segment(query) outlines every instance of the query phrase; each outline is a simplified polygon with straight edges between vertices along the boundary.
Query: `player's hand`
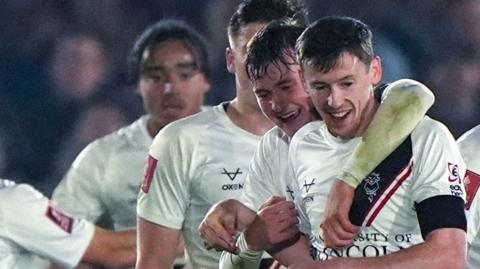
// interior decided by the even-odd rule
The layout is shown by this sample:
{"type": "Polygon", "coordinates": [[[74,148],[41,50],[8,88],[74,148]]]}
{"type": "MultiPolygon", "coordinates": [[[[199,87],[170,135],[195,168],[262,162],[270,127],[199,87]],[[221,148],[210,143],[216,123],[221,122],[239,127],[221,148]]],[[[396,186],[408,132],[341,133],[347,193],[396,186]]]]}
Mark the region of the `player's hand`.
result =
{"type": "Polygon", "coordinates": [[[275,197],[275,196],[268,199],[262,206],[251,225],[244,231],[246,241],[250,250],[267,250],[272,249],[275,245],[286,241],[293,238],[299,234],[298,225],[297,211],[293,202],[287,200],[283,197],[275,197]]]}
{"type": "Polygon", "coordinates": [[[214,205],[208,212],[199,226],[199,233],[201,237],[205,242],[205,246],[209,249],[214,248],[219,251],[224,250],[236,254],[240,253],[236,245],[236,239],[238,231],[242,231],[246,226],[252,222],[255,217],[255,212],[249,209],[235,199],[228,199],[220,202],[214,205]]]}
{"type": "Polygon", "coordinates": [[[236,240],[236,231],[235,227],[236,219],[236,215],[231,204],[234,200],[225,200],[227,201],[222,201],[214,205],[208,212],[199,226],[199,233],[204,242],[206,248],[209,249],[214,248],[219,251],[223,250],[238,254],[238,250],[235,244],[236,240]]]}
{"type": "Polygon", "coordinates": [[[359,227],[351,223],[349,219],[349,213],[354,197],[355,189],[340,180],[336,180],[331,189],[328,202],[327,200],[323,221],[320,226],[323,231],[324,242],[326,247],[336,248],[340,248],[351,245],[359,230],[359,227]]]}

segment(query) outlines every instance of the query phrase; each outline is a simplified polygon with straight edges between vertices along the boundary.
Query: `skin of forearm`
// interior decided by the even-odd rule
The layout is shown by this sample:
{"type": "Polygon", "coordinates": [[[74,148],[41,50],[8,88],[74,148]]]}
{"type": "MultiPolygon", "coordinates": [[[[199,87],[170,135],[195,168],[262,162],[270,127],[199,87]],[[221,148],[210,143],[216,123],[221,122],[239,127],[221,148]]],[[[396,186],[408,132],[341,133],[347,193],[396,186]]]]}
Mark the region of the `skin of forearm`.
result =
{"type": "Polygon", "coordinates": [[[412,80],[404,79],[395,82],[389,85],[390,89],[388,95],[379,107],[373,119],[365,133],[362,137],[361,143],[357,146],[352,155],[346,163],[338,177],[354,188],[379,164],[396,148],[397,148],[412,131],[434,102],[434,98],[433,94],[427,87],[420,83],[412,80]]]}
{"type": "Polygon", "coordinates": [[[113,246],[112,251],[116,257],[116,263],[114,267],[123,267],[128,266],[135,263],[136,257],[136,230],[128,230],[116,232],[117,243],[113,246]]]}
{"type": "Polygon", "coordinates": [[[131,266],[135,264],[136,256],[136,230],[117,231],[117,232],[96,228],[94,237],[92,240],[91,244],[84,255],[82,259],[83,262],[94,264],[101,264],[110,267],[120,267],[131,266]]]}
{"type": "Polygon", "coordinates": [[[274,253],[269,253],[273,258],[285,266],[289,266],[296,263],[308,261],[314,261],[310,255],[310,243],[308,239],[305,235],[301,235],[299,240],[291,246],[278,252],[274,253]]]}
{"type": "Polygon", "coordinates": [[[256,212],[247,207],[240,202],[236,200],[233,201],[237,202],[235,204],[236,220],[237,218],[236,225],[236,226],[239,231],[243,231],[248,228],[254,220],[256,215],[256,212]]]}
{"type": "Polygon", "coordinates": [[[137,224],[137,260],[136,269],[171,269],[176,255],[176,248],[171,246],[177,246],[180,239],[180,231],[155,224],[139,216],[137,224]]]}

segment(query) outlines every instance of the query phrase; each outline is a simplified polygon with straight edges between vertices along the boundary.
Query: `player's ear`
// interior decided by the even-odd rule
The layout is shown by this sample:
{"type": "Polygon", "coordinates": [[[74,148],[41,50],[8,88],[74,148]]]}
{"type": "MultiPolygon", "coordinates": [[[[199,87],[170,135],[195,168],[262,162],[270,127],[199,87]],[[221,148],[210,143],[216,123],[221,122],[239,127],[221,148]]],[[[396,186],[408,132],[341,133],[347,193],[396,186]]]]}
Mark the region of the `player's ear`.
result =
{"type": "Polygon", "coordinates": [[[230,73],[234,74],[235,72],[235,64],[233,52],[231,48],[229,47],[227,47],[225,52],[226,60],[227,69],[230,73]]]}
{"type": "Polygon", "coordinates": [[[376,85],[381,81],[383,73],[381,62],[381,58],[378,56],[376,56],[372,61],[371,65],[370,66],[371,77],[372,81],[372,85],[376,85]]]}

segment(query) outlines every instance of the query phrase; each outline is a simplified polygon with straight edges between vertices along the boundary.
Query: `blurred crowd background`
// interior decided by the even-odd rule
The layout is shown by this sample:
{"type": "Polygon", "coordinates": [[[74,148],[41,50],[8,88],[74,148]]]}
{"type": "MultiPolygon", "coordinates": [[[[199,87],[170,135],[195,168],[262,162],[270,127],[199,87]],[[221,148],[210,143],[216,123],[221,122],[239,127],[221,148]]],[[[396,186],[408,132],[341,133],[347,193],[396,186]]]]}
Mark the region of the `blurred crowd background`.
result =
{"type": "MultiPolygon", "coordinates": [[[[0,176],[32,184],[48,195],[69,167],[76,156],[89,142],[131,122],[142,113],[141,100],[128,80],[127,54],[135,39],[145,27],[163,18],[176,18],[184,20],[202,33],[208,41],[212,71],[212,87],[205,100],[211,105],[233,98],[235,93],[233,76],[226,71],[224,56],[227,44],[226,25],[239,0],[41,0],[37,1],[8,0],[1,3],[0,15],[0,176]]],[[[436,96],[436,103],[428,114],[444,122],[456,137],[480,122],[480,0],[380,0],[307,0],[306,5],[310,12],[311,21],[326,15],[346,15],[359,18],[371,26],[374,32],[377,52],[382,58],[385,82],[407,77],[421,81],[431,88],[436,96]]]]}

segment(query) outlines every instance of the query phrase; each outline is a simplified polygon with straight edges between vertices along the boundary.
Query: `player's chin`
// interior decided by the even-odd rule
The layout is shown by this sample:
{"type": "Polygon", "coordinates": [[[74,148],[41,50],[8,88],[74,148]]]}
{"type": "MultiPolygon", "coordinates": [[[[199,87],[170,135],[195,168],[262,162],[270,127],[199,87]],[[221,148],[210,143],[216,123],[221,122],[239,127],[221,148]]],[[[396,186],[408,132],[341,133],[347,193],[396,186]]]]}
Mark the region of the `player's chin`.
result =
{"type": "Polygon", "coordinates": [[[162,114],[160,115],[164,120],[165,121],[169,123],[180,119],[185,117],[188,116],[186,112],[182,110],[164,110],[162,114]]]}

